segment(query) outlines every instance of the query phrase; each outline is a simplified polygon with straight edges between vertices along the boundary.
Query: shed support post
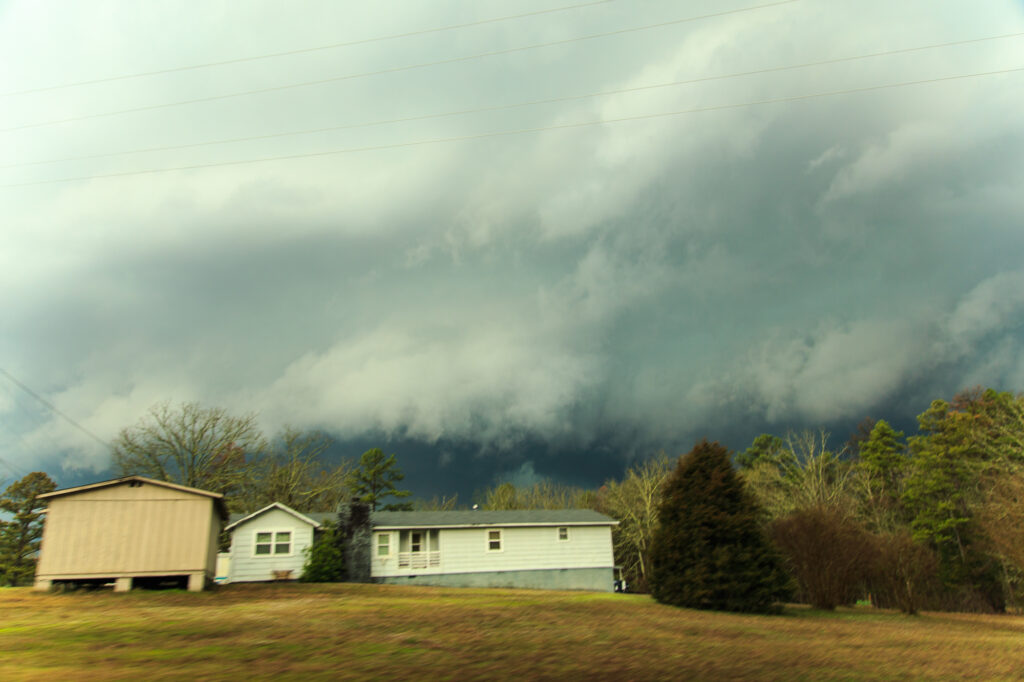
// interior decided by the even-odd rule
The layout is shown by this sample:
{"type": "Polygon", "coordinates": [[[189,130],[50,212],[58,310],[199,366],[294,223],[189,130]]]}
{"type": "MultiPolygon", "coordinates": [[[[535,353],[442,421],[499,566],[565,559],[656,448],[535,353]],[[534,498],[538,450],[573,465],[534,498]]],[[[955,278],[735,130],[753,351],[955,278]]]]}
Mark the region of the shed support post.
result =
{"type": "Polygon", "coordinates": [[[188,580],[188,591],[194,592],[198,592],[203,590],[205,586],[205,572],[189,573],[188,580]]]}
{"type": "Polygon", "coordinates": [[[52,585],[52,581],[48,579],[35,579],[34,589],[40,591],[47,591],[51,589],[52,585]]]}
{"type": "Polygon", "coordinates": [[[120,577],[115,579],[114,588],[114,592],[129,592],[132,588],[132,583],[133,579],[130,577],[120,577]]]}

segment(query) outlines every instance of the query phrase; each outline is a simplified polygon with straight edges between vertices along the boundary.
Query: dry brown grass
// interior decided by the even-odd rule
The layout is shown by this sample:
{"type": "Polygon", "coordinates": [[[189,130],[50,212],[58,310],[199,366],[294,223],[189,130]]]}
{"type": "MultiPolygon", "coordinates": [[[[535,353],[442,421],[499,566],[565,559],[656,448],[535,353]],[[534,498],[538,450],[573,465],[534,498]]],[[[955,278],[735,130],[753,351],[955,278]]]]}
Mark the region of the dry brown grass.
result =
{"type": "Polygon", "coordinates": [[[4,680],[217,679],[590,679],[1021,679],[1024,674],[1024,617],[929,613],[916,617],[862,608],[826,613],[791,607],[784,616],[748,616],[685,610],[658,605],[645,596],[536,591],[423,588],[371,585],[235,585],[207,593],[162,592],[42,594],[23,588],[0,590],[0,678],[4,680]]]}

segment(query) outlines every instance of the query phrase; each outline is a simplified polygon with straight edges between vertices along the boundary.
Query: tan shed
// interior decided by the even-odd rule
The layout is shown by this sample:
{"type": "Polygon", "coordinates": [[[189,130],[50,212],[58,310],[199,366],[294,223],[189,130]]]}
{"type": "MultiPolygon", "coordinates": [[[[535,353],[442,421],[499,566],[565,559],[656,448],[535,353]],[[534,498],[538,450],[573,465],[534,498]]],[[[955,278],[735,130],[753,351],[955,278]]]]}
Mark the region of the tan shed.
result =
{"type": "Polygon", "coordinates": [[[38,496],[48,503],[34,587],[44,590],[60,582],[93,583],[114,582],[116,591],[128,591],[136,580],[186,579],[189,591],[199,591],[215,577],[219,536],[228,513],[221,494],[137,476],[128,477],[56,491],[38,496]]]}

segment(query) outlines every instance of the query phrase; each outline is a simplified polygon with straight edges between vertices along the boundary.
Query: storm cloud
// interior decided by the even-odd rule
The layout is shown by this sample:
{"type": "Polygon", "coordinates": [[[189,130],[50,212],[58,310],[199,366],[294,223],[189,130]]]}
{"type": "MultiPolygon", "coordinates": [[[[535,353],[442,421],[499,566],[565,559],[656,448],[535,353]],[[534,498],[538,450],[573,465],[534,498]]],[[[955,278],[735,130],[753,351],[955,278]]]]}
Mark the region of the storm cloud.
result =
{"type": "MultiPolygon", "coordinates": [[[[572,4],[402,1],[385,5],[247,3],[243,6],[102,2],[60,7],[17,1],[0,5],[0,102],[0,289],[3,305],[0,365],[102,440],[138,420],[157,400],[194,401],[257,413],[269,433],[286,424],[326,430],[351,449],[379,441],[399,453],[423,494],[541,476],[591,485],[661,448],[676,452],[704,435],[741,450],[756,432],[821,424],[841,431],[868,414],[908,424],[931,400],[975,384],[1024,391],[1024,37],[1024,7],[1018,2],[819,3],[607,2],[493,22],[484,21],[572,4]],[[281,52],[295,54],[35,91],[28,90],[281,52]]],[[[0,457],[21,472],[42,467],[67,480],[104,471],[110,462],[106,449],[0,376],[0,457]]]]}

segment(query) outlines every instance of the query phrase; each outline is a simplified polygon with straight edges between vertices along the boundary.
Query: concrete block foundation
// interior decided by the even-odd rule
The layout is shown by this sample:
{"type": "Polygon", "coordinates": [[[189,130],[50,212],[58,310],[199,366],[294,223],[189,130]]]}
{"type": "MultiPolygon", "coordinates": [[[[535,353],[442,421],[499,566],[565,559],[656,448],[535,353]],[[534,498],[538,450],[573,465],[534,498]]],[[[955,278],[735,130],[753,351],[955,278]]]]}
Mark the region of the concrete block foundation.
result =
{"type": "Polygon", "coordinates": [[[458,587],[513,588],[563,590],[581,590],[605,592],[613,591],[614,577],[612,568],[580,568],[578,569],[551,569],[462,573],[428,574],[382,577],[375,580],[386,584],[458,587]]]}

